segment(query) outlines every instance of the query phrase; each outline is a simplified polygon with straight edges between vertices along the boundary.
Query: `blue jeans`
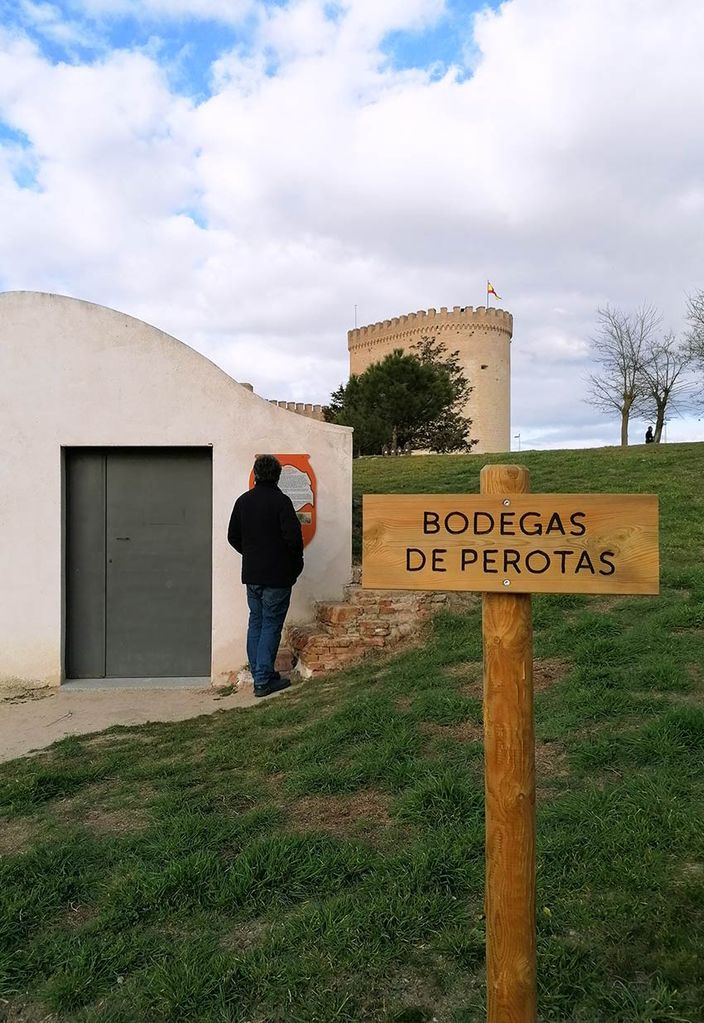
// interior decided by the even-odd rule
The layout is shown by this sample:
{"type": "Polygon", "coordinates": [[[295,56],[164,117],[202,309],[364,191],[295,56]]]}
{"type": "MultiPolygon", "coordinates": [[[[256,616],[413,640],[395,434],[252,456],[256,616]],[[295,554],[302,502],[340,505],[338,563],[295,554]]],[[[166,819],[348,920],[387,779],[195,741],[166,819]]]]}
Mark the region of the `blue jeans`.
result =
{"type": "Polygon", "coordinates": [[[274,666],[279,646],[283,626],[290,603],[292,587],[281,588],[247,584],[247,599],[250,612],[247,637],[247,654],[255,688],[264,688],[274,678],[274,666]]]}

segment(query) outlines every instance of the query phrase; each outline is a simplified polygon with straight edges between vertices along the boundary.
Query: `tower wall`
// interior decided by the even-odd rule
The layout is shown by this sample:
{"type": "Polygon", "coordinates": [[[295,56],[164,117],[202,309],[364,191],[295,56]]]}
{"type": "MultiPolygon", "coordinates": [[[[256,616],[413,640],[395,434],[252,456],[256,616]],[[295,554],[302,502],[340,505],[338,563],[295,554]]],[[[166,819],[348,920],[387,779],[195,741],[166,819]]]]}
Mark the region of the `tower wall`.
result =
{"type": "Polygon", "coordinates": [[[446,308],[424,310],[348,331],[348,346],[350,357],[350,374],[361,374],[372,364],[379,361],[396,349],[408,350],[424,337],[432,337],[445,345],[449,353],[457,351],[465,374],[473,388],[465,412],[472,420],[470,436],[478,442],[473,449],[476,453],[510,451],[510,345],[513,327],[512,314],[492,307],[454,307],[451,311],[446,308]]]}

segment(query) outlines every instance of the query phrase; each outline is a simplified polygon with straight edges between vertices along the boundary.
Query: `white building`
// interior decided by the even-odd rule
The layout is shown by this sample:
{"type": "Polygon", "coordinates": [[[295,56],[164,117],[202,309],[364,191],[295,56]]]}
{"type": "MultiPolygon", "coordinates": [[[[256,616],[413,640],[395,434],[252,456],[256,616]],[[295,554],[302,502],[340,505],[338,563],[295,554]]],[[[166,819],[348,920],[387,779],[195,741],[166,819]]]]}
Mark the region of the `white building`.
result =
{"type": "Polygon", "coordinates": [[[259,453],[307,454],[318,484],[313,513],[318,527],[305,553],[306,568],[294,591],[289,621],[312,619],[314,600],[339,599],[351,573],[351,431],[282,410],[249,392],[199,353],[155,328],[119,312],[77,300],[46,294],[18,292],[0,295],[0,684],[58,685],[70,677],[209,677],[215,683],[225,681],[246,662],[245,642],[247,613],[240,558],[227,544],[227,526],[234,499],[248,487],[253,458],[259,453]]]}

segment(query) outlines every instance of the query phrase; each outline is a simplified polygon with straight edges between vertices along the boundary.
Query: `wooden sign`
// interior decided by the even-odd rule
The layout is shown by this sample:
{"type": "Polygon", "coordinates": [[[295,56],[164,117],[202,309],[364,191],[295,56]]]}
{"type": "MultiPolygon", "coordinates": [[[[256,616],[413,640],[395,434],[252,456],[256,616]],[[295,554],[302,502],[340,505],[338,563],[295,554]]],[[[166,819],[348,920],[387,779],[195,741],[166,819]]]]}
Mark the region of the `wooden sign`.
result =
{"type": "Polygon", "coordinates": [[[481,470],[481,495],[364,496],[363,586],[384,589],[463,590],[484,591],[483,602],[486,879],[487,1023],[537,1023],[535,883],[535,767],[533,701],[532,592],[652,594],[659,590],[658,499],[651,495],[530,495],[528,470],[520,466],[490,465],[481,470]]]}
{"type": "Polygon", "coordinates": [[[658,497],[653,495],[539,495],[509,493],[492,495],[365,495],[363,501],[363,587],[382,589],[456,590],[527,593],[539,592],[564,593],[658,594],[659,590],[658,497]]]}

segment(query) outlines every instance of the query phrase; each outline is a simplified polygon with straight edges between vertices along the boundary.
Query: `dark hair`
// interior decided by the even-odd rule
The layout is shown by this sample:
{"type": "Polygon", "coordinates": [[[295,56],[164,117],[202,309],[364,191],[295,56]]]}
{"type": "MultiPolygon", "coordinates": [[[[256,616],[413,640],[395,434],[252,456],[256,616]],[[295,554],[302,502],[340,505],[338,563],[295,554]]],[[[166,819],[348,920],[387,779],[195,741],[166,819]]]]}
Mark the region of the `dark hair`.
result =
{"type": "Polygon", "coordinates": [[[280,462],[272,455],[266,454],[257,456],[255,460],[253,469],[256,482],[267,482],[278,483],[282,469],[280,462]]]}

